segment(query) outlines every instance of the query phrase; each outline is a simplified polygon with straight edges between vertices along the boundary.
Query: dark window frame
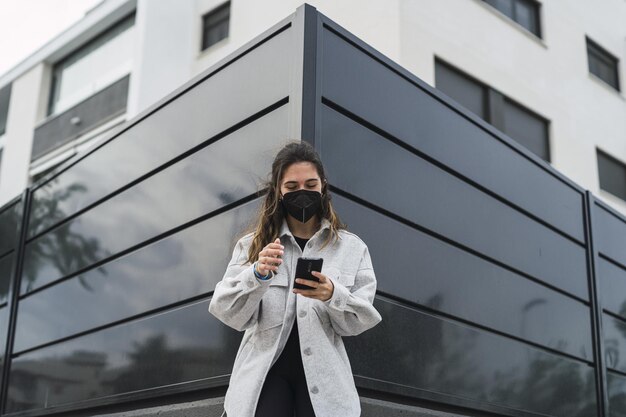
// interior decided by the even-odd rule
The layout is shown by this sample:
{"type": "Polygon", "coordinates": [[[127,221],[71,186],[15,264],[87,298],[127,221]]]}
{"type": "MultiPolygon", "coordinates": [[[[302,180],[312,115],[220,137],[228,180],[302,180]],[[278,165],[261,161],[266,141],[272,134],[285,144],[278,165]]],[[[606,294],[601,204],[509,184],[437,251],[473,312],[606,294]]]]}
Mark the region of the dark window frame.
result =
{"type": "Polygon", "coordinates": [[[602,179],[600,162],[602,158],[615,165],[623,171],[625,179],[626,181],[626,164],[602,149],[596,147],[596,155],[598,178],[598,188],[616,197],[626,201],[626,187],[621,191],[622,195],[619,195],[619,191],[617,193],[602,186],[602,179]]]}
{"type": "MultiPolygon", "coordinates": [[[[482,89],[484,94],[482,98],[484,116],[476,115],[508,136],[504,122],[505,118],[504,102],[512,106],[516,107],[522,111],[537,119],[545,124],[545,159],[541,156],[536,154],[522,143],[514,138],[511,138],[545,161],[551,163],[550,129],[551,121],[511,97],[504,94],[473,76],[435,55],[435,78],[437,77],[437,65],[442,66],[473,83],[479,85],[482,89]]],[[[437,89],[437,80],[435,79],[435,86],[437,89]]]]}
{"type": "Polygon", "coordinates": [[[202,15],[202,27],[201,52],[216,44],[224,39],[227,39],[230,35],[231,1],[226,1],[202,15]],[[226,26],[226,35],[213,42],[209,43],[207,33],[212,30],[219,29],[225,22],[226,26]]]}
{"type": "Polygon", "coordinates": [[[585,35],[586,43],[588,70],[589,72],[612,88],[619,92],[621,91],[620,83],[619,64],[619,58],[608,51],[596,42],[587,36],[585,35]],[[611,70],[615,79],[615,85],[600,75],[592,71],[592,63],[591,58],[593,57],[597,61],[606,66],[611,70]]]}
{"type": "Polygon", "coordinates": [[[487,0],[481,0],[486,4],[499,12],[528,32],[543,40],[542,29],[541,8],[542,4],[535,0],[508,0],[511,6],[512,16],[509,16],[492,4],[487,0]],[[536,23],[536,29],[529,28],[521,24],[517,15],[518,4],[529,5],[533,13],[533,17],[536,23]]]}

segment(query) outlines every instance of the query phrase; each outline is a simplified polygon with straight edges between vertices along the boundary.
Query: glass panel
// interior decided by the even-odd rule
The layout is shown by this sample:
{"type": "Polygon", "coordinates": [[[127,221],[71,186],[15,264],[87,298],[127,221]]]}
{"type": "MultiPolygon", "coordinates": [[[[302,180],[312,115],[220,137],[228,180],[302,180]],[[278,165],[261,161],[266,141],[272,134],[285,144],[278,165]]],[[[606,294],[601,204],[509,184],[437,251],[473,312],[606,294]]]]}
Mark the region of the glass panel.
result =
{"type": "MultiPolygon", "coordinates": [[[[430,93],[429,87],[417,80],[412,81],[406,71],[396,66],[388,67],[328,30],[323,30],[322,85],[322,93],[324,97],[399,140],[520,207],[581,242],[585,241],[582,213],[584,189],[570,181],[565,181],[553,170],[539,169],[535,163],[525,156],[513,150],[507,145],[462,115],[450,109],[445,102],[434,98],[430,93]],[[360,71],[345,71],[344,68],[358,68],[360,71]]],[[[355,155],[353,149],[347,155],[355,155]]]]}
{"type": "Polygon", "coordinates": [[[511,137],[537,155],[541,158],[549,162],[548,139],[548,126],[546,121],[508,100],[504,100],[504,119],[505,127],[504,132],[511,137]]]}
{"type": "Polygon", "coordinates": [[[134,47],[134,31],[129,29],[134,26],[134,15],[130,16],[56,65],[53,71],[53,90],[49,113],[60,113],[130,73],[132,66],[134,47]]]}
{"type": "Polygon", "coordinates": [[[598,269],[598,273],[600,281],[600,287],[603,309],[610,311],[614,314],[618,314],[626,320],[626,270],[600,257],[599,256],[598,269]]]}
{"type": "Polygon", "coordinates": [[[483,0],[513,20],[513,0],[483,0]]]}
{"type": "Polygon", "coordinates": [[[485,102],[486,96],[485,88],[480,84],[463,75],[459,72],[436,60],[435,72],[436,80],[436,87],[455,100],[480,117],[486,120],[485,102]]]}
{"type": "Polygon", "coordinates": [[[13,359],[11,367],[7,406],[7,412],[13,412],[46,408],[108,396],[221,376],[227,381],[243,334],[224,325],[208,313],[208,299],[193,304],[107,329],[59,344],[30,352],[13,359]]]}
{"type": "Polygon", "coordinates": [[[617,59],[591,40],[587,39],[587,47],[588,55],[589,71],[619,91],[618,74],[618,61],[617,59]]]}
{"type": "Polygon", "coordinates": [[[321,113],[323,143],[321,147],[322,156],[331,182],[336,186],[408,220],[517,270],[562,289],[583,299],[588,299],[586,254],[583,246],[575,243],[455,176],[371,131],[363,126],[324,106],[321,113]],[[372,167],[385,167],[381,171],[372,167]]]}
{"type": "Polygon", "coordinates": [[[535,3],[530,1],[522,0],[515,0],[515,21],[528,30],[538,36],[539,36],[538,14],[538,10],[539,6],[535,3]]]}
{"type": "Polygon", "coordinates": [[[382,298],[377,298],[373,303],[383,318],[381,323],[357,337],[344,338],[354,375],[368,378],[376,390],[391,391],[401,390],[404,395],[427,395],[432,392],[448,394],[485,403],[499,405],[553,416],[582,417],[597,416],[594,369],[583,363],[542,351],[513,340],[466,326],[412,309],[382,298]]]}
{"type": "Polygon", "coordinates": [[[203,30],[203,43],[202,48],[203,50],[223,39],[228,37],[230,14],[230,2],[229,2],[206,15],[203,22],[204,29],[203,30]]]}
{"type": "Polygon", "coordinates": [[[609,403],[610,417],[626,417],[626,376],[614,374],[608,371],[607,375],[608,385],[609,403]]]}
{"type": "Polygon", "coordinates": [[[600,188],[622,199],[626,200],[626,166],[616,160],[603,152],[597,149],[597,159],[600,188]]]}
{"type": "Polygon", "coordinates": [[[465,320],[552,348],[589,361],[593,360],[590,315],[588,306],[553,291],[499,266],[349,200],[335,195],[333,199],[336,208],[343,221],[368,244],[378,281],[378,290],[414,303],[461,318],[465,320]]]}
{"type": "Polygon", "coordinates": [[[10,253],[10,254],[0,257],[0,303],[8,302],[10,285],[12,279],[13,269],[13,263],[15,256],[15,252],[10,253]]]}
{"type": "Polygon", "coordinates": [[[255,215],[259,199],[209,219],[111,262],[20,300],[14,348],[15,353],[52,341],[161,307],[212,291],[221,279],[232,254],[232,248],[250,219],[255,215]]]}
{"type": "MultiPolygon", "coordinates": [[[[294,62],[291,55],[292,45],[292,32],[288,29],[278,34],[154,112],[148,117],[131,126],[112,141],[78,161],[67,170],[34,191],[32,200],[28,234],[29,238],[64,219],[193,147],[223,132],[289,95],[291,66],[294,62]]],[[[284,131],[276,129],[277,136],[284,131]]]]}
{"type": "Polygon", "coordinates": [[[17,234],[22,215],[22,203],[20,201],[9,206],[2,207],[0,213],[0,256],[15,248],[17,245],[18,236],[17,234]]]}
{"type": "Polygon", "coordinates": [[[54,280],[70,274],[166,231],[253,194],[259,190],[258,182],[268,174],[276,151],[284,144],[289,126],[287,106],[283,106],[195,153],[126,190],[46,234],[28,243],[25,252],[25,273],[22,278],[22,294],[54,280]]]}
{"type": "Polygon", "coordinates": [[[605,344],[606,362],[607,368],[611,368],[618,371],[626,372],[626,320],[623,320],[615,318],[604,313],[602,321],[603,327],[605,344]]]}

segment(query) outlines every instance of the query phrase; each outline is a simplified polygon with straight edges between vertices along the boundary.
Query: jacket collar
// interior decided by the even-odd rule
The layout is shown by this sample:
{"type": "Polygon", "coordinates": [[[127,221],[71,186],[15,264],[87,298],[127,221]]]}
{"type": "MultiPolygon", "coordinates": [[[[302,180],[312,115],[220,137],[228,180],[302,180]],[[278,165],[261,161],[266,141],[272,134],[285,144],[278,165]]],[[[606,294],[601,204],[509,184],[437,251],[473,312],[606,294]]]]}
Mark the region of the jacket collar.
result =
{"type": "MultiPolygon", "coordinates": [[[[286,219],[283,219],[283,221],[279,235],[281,238],[286,235],[294,237],[290,230],[288,225],[286,219]]],[[[316,233],[314,236],[319,233],[326,229],[330,229],[331,223],[328,219],[324,218],[322,218],[320,228],[316,233]]]]}

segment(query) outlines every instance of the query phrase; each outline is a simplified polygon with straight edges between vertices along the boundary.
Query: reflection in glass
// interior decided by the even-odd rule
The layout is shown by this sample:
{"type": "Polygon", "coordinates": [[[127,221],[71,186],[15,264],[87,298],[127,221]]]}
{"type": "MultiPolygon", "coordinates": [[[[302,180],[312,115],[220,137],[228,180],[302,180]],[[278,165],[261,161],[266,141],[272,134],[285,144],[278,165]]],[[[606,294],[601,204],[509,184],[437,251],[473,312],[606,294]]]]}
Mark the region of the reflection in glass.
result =
{"type": "Polygon", "coordinates": [[[211,291],[221,279],[232,254],[232,248],[255,211],[259,200],[255,200],[244,205],[216,216],[99,267],[36,293],[21,300],[17,320],[14,353],[100,326],[211,291]]]}
{"type": "Polygon", "coordinates": [[[211,377],[226,376],[230,373],[242,334],[224,325],[208,313],[208,299],[193,304],[140,320],[134,321],[79,338],[28,353],[13,359],[10,376],[7,412],[13,412],[45,408],[134,391],[194,381],[211,377]]]}
{"type": "Polygon", "coordinates": [[[83,159],[48,183],[34,191],[28,237],[33,236],[161,165],[289,95],[292,41],[292,31],[286,30],[270,39],[153,113],[147,118],[130,127],[119,136],[83,159]]]}
{"type": "Polygon", "coordinates": [[[598,269],[598,275],[600,280],[601,302],[603,309],[610,311],[614,314],[621,315],[626,321],[626,311],[624,307],[626,304],[626,270],[599,256],[598,269]]]}
{"type": "Polygon", "coordinates": [[[0,256],[4,255],[10,250],[16,247],[18,238],[17,233],[18,226],[20,223],[22,216],[22,203],[20,201],[11,205],[0,208],[0,256]]]}
{"type": "MultiPolygon", "coordinates": [[[[607,368],[611,368],[622,372],[626,372],[626,320],[623,320],[604,314],[602,321],[603,324],[602,329],[604,333],[604,338],[606,361],[607,368]]],[[[622,306],[621,313],[622,315],[626,316],[626,301],[622,306]]]]}
{"type": "Polygon", "coordinates": [[[539,350],[519,342],[462,325],[409,308],[377,296],[374,305],[383,317],[382,322],[370,330],[356,337],[344,338],[354,374],[381,381],[380,389],[393,391],[394,387],[385,382],[472,399],[477,401],[562,417],[596,417],[595,381],[593,368],[583,363],[539,350]]]}
{"type": "Polygon", "coordinates": [[[593,357],[589,306],[529,280],[524,277],[374,211],[340,196],[333,196],[335,205],[342,220],[367,243],[377,272],[378,290],[427,307],[454,315],[463,319],[591,361],[593,357]]]}
{"type": "Polygon", "coordinates": [[[270,169],[271,162],[277,149],[283,144],[289,127],[287,109],[283,106],[224,138],[154,175],[27,244],[21,288],[22,294],[62,277],[70,274],[175,227],[255,193],[258,189],[258,184],[270,169]]]}
{"type": "Polygon", "coordinates": [[[0,304],[8,302],[10,285],[12,279],[13,269],[13,262],[15,258],[15,252],[11,252],[11,253],[0,258],[0,304]]]}
{"type": "Polygon", "coordinates": [[[610,417],[626,417],[626,376],[614,374],[614,373],[608,371],[607,376],[608,385],[609,405],[610,417]]]}
{"type": "Polygon", "coordinates": [[[584,247],[562,236],[511,207],[486,194],[464,181],[386,139],[328,107],[323,107],[322,136],[324,140],[322,155],[329,177],[334,185],[393,213],[519,270],[571,293],[583,299],[588,299],[586,254],[584,247]],[[383,171],[371,169],[374,166],[386,167],[383,171]],[[345,155],[354,155],[347,164],[345,155]]]}

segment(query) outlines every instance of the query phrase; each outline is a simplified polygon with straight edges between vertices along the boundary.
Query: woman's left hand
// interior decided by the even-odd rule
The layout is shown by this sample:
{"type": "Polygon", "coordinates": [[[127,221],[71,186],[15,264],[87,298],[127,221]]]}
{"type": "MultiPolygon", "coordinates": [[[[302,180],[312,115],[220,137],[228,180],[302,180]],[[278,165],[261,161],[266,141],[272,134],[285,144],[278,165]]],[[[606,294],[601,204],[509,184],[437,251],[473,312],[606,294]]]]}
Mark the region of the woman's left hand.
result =
{"type": "Polygon", "coordinates": [[[332,296],[334,290],[334,286],[331,280],[321,273],[316,271],[311,271],[312,276],[319,278],[319,282],[302,278],[296,278],[295,282],[313,287],[312,289],[302,289],[294,288],[293,292],[310,298],[314,298],[323,301],[329,300],[332,296]]]}

